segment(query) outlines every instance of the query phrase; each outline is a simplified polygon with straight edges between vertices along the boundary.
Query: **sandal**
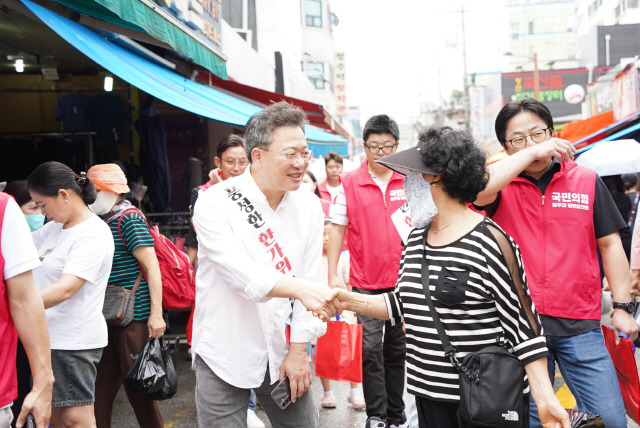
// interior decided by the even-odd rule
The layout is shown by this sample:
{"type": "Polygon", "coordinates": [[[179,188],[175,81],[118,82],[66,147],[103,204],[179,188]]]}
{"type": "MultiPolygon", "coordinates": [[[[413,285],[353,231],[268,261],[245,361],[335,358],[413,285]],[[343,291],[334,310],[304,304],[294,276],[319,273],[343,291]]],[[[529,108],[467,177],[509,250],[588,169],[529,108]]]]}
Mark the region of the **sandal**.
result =
{"type": "Polygon", "coordinates": [[[347,400],[352,406],[355,409],[359,409],[357,410],[363,409],[367,406],[366,405],[363,395],[359,393],[355,393],[357,394],[352,394],[348,395],[347,400]]]}
{"type": "Polygon", "coordinates": [[[335,397],[332,393],[328,395],[323,395],[321,402],[322,407],[325,408],[336,408],[337,404],[335,397]]]}

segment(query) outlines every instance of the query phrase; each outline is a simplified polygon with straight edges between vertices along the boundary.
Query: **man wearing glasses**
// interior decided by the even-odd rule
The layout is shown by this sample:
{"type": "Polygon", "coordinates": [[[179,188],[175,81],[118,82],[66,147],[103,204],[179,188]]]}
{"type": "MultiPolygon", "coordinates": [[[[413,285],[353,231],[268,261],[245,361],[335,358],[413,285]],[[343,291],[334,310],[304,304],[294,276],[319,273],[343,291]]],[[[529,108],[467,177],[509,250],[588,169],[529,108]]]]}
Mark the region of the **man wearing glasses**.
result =
{"type": "Polygon", "coordinates": [[[198,237],[198,263],[192,349],[193,365],[196,372],[196,408],[199,427],[244,427],[247,423],[247,406],[251,388],[255,392],[273,427],[318,427],[318,413],[308,389],[312,379],[307,350],[308,342],[324,333],[324,324],[312,315],[316,314],[326,320],[341,310],[336,296],[339,292],[321,284],[324,219],[319,199],[312,192],[297,192],[312,155],[305,138],[306,115],[301,109],[285,102],[269,105],[254,115],[245,127],[245,149],[250,165],[242,175],[231,178],[203,192],[196,203],[193,221],[198,237]],[[291,403],[283,410],[279,407],[285,394],[280,394],[278,404],[270,394],[286,376],[290,382],[291,403]]]}
{"type": "MultiPolygon", "coordinates": [[[[366,159],[359,168],[342,176],[342,185],[331,208],[330,216],[334,224],[331,229],[327,252],[329,271],[328,280],[331,287],[339,287],[337,266],[346,229],[348,232],[347,244],[350,255],[350,282],[354,291],[366,294],[380,294],[393,290],[397,279],[402,249],[402,240],[391,218],[406,202],[403,185],[405,177],[374,161],[396,152],[398,146],[399,130],[396,122],[386,115],[378,115],[370,118],[365,124],[363,136],[366,159]]],[[[359,321],[363,326],[363,391],[366,403],[367,427],[400,427],[405,421],[403,400],[406,351],[406,339],[401,325],[383,321],[358,314],[359,321]]]]}
{"type": "MultiPolygon", "coordinates": [[[[497,137],[510,157],[489,166],[490,181],[475,203],[515,239],[521,250],[531,296],[541,319],[549,351],[549,375],[553,384],[556,361],[564,380],[576,399],[579,410],[602,415],[606,427],[627,427],[627,422],[615,370],[605,346],[600,328],[601,312],[601,288],[597,249],[601,252],[605,274],[612,292],[615,310],[612,322],[615,331],[624,333],[633,341],[637,337],[638,327],[630,313],[629,268],[618,232],[626,226],[604,184],[594,171],[577,166],[572,159],[576,150],[570,142],[553,137],[553,120],[550,112],[541,102],[528,98],[504,106],[498,115],[495,124],[497,137]]],[[[530,427],[541,427],[535,403],[531,400],[530,427]]]]}

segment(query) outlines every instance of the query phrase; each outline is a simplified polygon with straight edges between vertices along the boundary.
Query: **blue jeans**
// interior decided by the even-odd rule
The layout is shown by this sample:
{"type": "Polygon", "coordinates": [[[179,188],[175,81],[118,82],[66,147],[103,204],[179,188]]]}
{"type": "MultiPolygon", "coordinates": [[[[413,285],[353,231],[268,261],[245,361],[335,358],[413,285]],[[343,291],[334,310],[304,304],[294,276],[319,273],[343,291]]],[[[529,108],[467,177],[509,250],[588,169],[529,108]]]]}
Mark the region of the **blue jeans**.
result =
{"type": "MultiPolygon", "coordinates": [[[[553,385],[555,374],[555,363],[557,362],[563,378],[575,398],[580,411],[601,415],[607,428],[626,428],[627,420],[615,369],[609,354],[605,346],[603,336],[600,328],[575,336],[547,336],[546,340],[549,351],[548,362],[549,375],[553,385]]],[[[536,406],[531,397],[530,402],[530,428],[541,427],[536,406]]]]}
{"type": "Polygon", "coordinates": [[[252,389],[250,394],[248,408],[251,410],[256,411],[255,393],[252,389]]]}

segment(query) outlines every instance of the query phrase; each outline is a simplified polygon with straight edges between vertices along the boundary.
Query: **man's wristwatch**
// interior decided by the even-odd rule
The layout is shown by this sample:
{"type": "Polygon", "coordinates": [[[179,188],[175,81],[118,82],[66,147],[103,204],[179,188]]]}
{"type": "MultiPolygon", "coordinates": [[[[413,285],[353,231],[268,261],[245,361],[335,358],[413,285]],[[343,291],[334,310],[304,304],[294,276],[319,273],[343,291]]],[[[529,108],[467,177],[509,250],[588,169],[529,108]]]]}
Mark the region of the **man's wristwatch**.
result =
{"type": "Polygon", "coordinates": [[[627,302],[623,303],[617,302],[613,302],[613,305],[612,305],[614,309],[620,309],[624,310],[630,314],[634,314],[633,313],[635,309],[635,303],[633,302],[627,302]]]}

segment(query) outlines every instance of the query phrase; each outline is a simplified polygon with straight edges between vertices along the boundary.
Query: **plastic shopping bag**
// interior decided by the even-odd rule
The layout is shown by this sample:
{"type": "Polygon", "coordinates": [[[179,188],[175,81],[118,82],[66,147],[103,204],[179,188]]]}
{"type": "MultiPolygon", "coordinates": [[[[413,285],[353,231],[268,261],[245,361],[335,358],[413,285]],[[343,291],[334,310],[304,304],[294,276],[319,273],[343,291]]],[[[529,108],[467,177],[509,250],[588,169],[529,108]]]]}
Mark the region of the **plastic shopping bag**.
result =
{"type": "Polygon", "coordinates": [[[601,416],[597,415],[592,415],[587,413],[572,409],[568,409],[569,416],[572,428],[589,428],[604,427],[605,426],[601,416]]]}
{"type": "Polygon", "coordinates": [[[640,380],[632,342],[622,336],[618,345],[615,344],[615,334],[609,326],[602,326],[605,344],[613,362],[615,367],[623,400],[627,415],[637,423],[640,423],[640,380]]]}
{"type": "Polygon", "coordinates": [[[341,381],[347,381],[357,383],[362,383],[362,324],[349,324],[343,321],[329,321],[327,324],[327,332],[322,336],[317,339],[316,352],[316,361],[315,366],[316,376],[341,381]]]}
{"type": "Polygon", "coordinates": [[[162,387],[163,381],[166,376],[162,352],[159,339],[155,338],[150,338],[145,345],[142,351],[135,357],[134,362],[125,378],[125,383],[130,393],[145,394],[150,394],[159,391],[162,387]]]}
{"type": "Polygon", "coordinates": [[[155,400],[162,400],[169,399],[176,395],[178,386],[177,377],[171,356],[178,348],[179,344],[179,339],[177,336],[174,345],[170,348],[167,342],[162,338],[159,339],[164,368],[166,375],[162,381],[160,390],[152,394],[152,398],[155,400]]]}

